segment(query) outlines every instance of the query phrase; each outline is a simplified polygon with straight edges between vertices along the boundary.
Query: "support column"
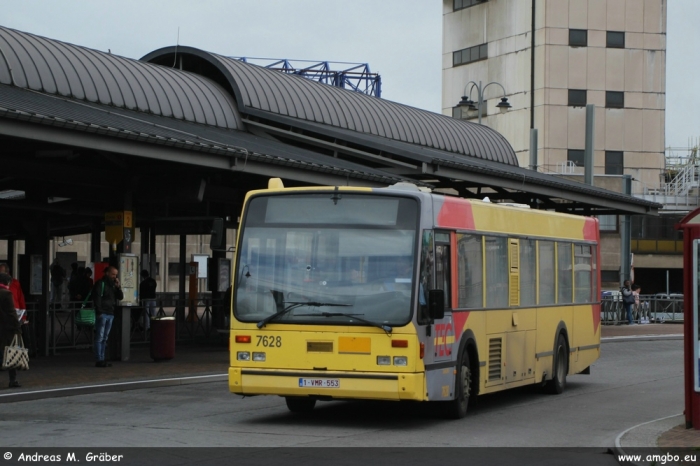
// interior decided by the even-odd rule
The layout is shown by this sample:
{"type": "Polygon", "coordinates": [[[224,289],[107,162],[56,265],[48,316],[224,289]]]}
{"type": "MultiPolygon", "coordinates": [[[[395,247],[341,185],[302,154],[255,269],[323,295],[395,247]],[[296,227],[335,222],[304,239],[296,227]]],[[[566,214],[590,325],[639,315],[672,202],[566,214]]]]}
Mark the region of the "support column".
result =
{"type": "MultiPolygon", "coordinates": [[[[52,320],[49,311],[49,304],[50,282],[49,276],[50,254],[50,232],[48,220],[44,218],[37,218],[27,221],[28,226],[25,238],[25,253],[27,269],[31,268],[31,255],[40,255],[42,259],[40,283],[41,287],[41,294],[27,296],[28,300],[36,303],[36,312],[29,316],[33,320],[31,324],[34,330],[38,354],[49,355],[52,329],[52,320]]],[[[27,270],[28,280],[31,275],[31,270],[27,270]]],[[[28,282],[25,286],[29,286],[28,282]]]]}
{"type": "Polygon", "coordinates": [[[186,235],[179,235],[180,242],[179,243],[179,273],[178,304],[177,308],[178,314],[178,320],[183,323],[185,318],[186,282],[187,263],[186,258],[186,235]]]}
{"type": "MultiPolygon", "coordinates": [[[[631,215],[625,215],[621,217],[620,225],[621,247],[620,287],[624,281],[630,279],[631,273],[631,215]]],[[[623,175],[623,186],[624,194],[631,195],[631,182],[632,180],[630,175],[623,175]]]]}
{"type": "Polygon", "coordinates": [[[142,262],[141,267],[143,269],[149,270],[149,264],[143,259],[150,253],[149,248],[149,232],[150,228],[142,226],[139,228],[140,238],[140,257],[142,262]]]}
{"type": "MultiPolygon", "coordinates": [[[[157,259],[156,236],[156,229],[154,225],[149,228],[149,239],[148,237],[149,245],[149,249],[151,256],[151,262],[149,265],[149,271],[151,274],[151,276],[155,278],[156,272],[157,259]]],[[[167,266],[167,258],[163,258],[164,267],[167,266]]]]}
{"type": "Polygon", "coordinates": [[[96,263],[102,261],[101,250],[101,226],[99,222],[95,222],[92,227],[90,245],[90,258],[91,262],[96,263]]]}
{"type": "Polygon", "coordinates": [[[529,160],[530,160],[529,167],[532,171],[537,171],[538,163],[538,130],[534,128],[530,128],[530,137],[529,160]]]}
{"type": "Polygon", "coordinates": [[[594,152],[595,140],[594,136],[595,132],[595,105],[589,103],[586,107],[585,145],[584,158],[584,182],[589,185],[593,186],[594,156],[594,152]]]}
{"type": "MultiPolygon", "coordinates": [[[[226,258],[226,250],[212,250],[212,264],[209,275],[210,284],[209,288],[212,293],[212,317],[214,328],[224,328],[227,309],[226,303],[222,303],[222,300],[228,287],[228,285],[223,290],[219,286],[220,277],[219,260],[226,258]]],[[[224,237],[226,237],[226,229],[224,229],[224,237]]]]}
{"type": "Polygon", "coordinates": [[[7,263],[13,276],[17,277],[16,273],[17,267],[16,269],[16,264],[14,259],[15,257],[15,240],[10,238],[7,242],[7,263]]]}

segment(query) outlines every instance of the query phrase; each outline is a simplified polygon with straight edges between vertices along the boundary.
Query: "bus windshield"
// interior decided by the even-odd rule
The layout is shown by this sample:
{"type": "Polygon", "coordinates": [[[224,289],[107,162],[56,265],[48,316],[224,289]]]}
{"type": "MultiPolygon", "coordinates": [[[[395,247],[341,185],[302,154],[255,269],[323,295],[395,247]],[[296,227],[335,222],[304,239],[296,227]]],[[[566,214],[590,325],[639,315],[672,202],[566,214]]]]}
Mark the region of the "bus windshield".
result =
{"type": "Polygon", "coordinates": [[[257,323],[359,325],[377,324],[395,326],[405,325],[410,319],[415,286],[415,249],[417,230],[418,202],[410,198],[341,193],[290,194],[253,197],[249,203],[241,232],[234,286],[234,314],[239,321],[257,323]]]}

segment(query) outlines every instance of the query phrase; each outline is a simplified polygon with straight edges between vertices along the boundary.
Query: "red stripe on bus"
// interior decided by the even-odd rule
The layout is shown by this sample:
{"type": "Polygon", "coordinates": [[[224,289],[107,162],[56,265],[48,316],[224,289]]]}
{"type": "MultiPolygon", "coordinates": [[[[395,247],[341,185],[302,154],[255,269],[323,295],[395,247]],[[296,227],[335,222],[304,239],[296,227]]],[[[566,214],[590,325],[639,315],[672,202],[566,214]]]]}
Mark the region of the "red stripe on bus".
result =
{"type": "Polygon", "coordinates": [[[455,336],[456,343],[461,338],[461,334],[464,332],[466,323],[470,313],[470,311],[453,311],[453,317],[455,336]]]}
{"type": "Polygon", "coordinates": [[[590,241],[598,241],[598,236],[597,219],[593,218],[585,218],[583,229],[583,239],[590,241]]]}
{"type": "Polygon", "coordinates": [[[474,230],[475,226],[471,203],[467,201],[453,198],[445,198],[441,208],[437,215],[436,222],[438,227],[448,227],[460,229],[474,230]]]}
{"type": "Polygon", "coordinates": [[[594,335],[597,334],[601,319],[601,306],[598,304],[594,304],[590,307],[592,307],[592,314],[594,329],[594,335]]]}

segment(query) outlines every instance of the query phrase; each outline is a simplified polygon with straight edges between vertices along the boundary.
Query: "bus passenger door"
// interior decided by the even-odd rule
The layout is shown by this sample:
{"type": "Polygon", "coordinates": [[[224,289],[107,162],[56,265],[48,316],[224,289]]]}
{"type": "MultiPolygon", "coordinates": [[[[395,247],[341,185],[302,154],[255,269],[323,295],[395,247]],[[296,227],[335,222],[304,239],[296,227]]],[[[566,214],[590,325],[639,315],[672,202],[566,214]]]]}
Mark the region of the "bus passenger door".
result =
{"type": "Polygon", "coordinates": [[[435,274],[436,272],[435,289],[443,290],[445,297],[445,318],[435,321],[435,335],[434,360],[435,362],[452,360],[452,347],[455,340],[454,335],[454,329],[452,317],[451,298],[451,259],[448,233],[436,233],[435,258],[435,274]]]}
{"type": "Polygon", "coordinates": [[[420,337],[425,346],[424,360],[428,393],[429,400],[452,399],[454,391],[454,364],[453,345],[455,340],[451,304],[451,272],[450,237],[449,233],[443,232],[424,231],[421,264],[421,288],[427,290],[442,289],[445,294],[445,313],[444,318],[432,321],[426,316],[422,304],[419,319],[419,326],[420,337]]]}

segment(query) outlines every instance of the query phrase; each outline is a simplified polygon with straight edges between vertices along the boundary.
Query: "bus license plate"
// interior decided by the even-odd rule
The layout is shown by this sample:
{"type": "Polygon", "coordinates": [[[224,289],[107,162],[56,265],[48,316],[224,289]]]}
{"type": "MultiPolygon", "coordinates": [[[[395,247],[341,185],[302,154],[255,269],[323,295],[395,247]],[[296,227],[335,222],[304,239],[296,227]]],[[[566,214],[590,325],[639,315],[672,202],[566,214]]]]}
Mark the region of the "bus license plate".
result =
{"type": "Polygon", "coordinates": [[[331,379],[309,378],[299,378],[299,388],[339,388],[339,379],[331,379]]]}

